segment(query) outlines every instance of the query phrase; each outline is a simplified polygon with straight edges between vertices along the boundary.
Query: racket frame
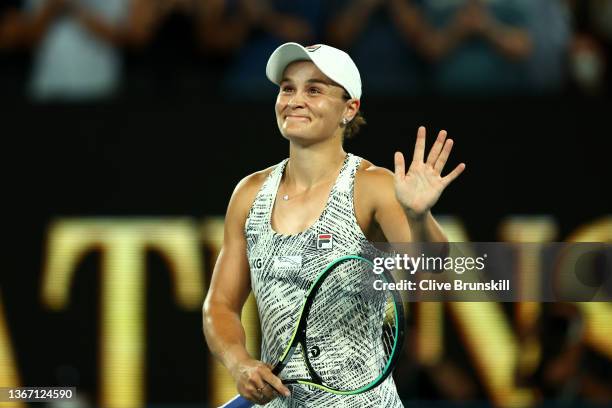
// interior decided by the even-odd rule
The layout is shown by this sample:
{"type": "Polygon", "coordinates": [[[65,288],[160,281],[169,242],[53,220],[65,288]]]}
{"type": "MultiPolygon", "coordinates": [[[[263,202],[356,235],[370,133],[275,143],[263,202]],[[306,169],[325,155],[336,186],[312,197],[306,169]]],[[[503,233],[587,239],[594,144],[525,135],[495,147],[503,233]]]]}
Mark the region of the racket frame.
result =
{"type": "MultiPolygon", "coordinates": [[[[376,387],[390,375],[401,353],[404,335],[404,314],[402,298],[397,291],[392,291],[395,317],[395,339],[391,355],[382,372],[376,379],[364,386],[353,390],[343,390],[324,385],[322,380],[312,367],[308,359],[306,348],[306,338],[307,318],[317,291],[327,276],[342,262],[353,259],[363,261],[374,267],[373,261],[358,255],[347,255],[338,258],[328,264],[322,272],[318,275],[308,291],[304,296],[304,301],[301,308],[298,323],[295,328],[285,350],[274,367],[272,371],[277,376],[285,367],[293,355],[298,345],[301,345],[301,350],[304,362],[311,378],[307,379],[293,379],[283,380],[283,384],[299,384],[311,386],[333,394],[344,395],[353,395],[365,392],[376,387]]],[[[382,274],[387,281],[394,281],[386,269],[382,274]]]]}

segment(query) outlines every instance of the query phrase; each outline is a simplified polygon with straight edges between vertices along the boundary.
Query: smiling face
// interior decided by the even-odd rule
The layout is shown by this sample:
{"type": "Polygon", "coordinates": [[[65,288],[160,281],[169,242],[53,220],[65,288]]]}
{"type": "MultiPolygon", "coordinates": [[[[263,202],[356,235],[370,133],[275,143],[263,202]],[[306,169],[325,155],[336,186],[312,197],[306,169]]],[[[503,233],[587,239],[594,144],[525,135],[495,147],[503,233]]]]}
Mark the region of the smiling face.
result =
{"type": "Polygon", "coordinates": [[[358,111],[360,101],[352,99],[347,101],[344,97],[345,90],[326,76],[310,61],[299,61],[291,64],[285,69],[275,107],[277,123],[282,135],[290,140],[313,143],[313,142],[337,136],[341,140],[342,130],[341,123],[343,118],[352,119],[358,111]]]}

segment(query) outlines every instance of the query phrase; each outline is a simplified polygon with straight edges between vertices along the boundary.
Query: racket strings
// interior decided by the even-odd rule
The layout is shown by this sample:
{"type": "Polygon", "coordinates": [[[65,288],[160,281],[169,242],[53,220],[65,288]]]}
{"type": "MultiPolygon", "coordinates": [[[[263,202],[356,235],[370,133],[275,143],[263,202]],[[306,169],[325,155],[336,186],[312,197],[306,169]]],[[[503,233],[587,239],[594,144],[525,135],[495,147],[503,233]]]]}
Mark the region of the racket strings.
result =
{"type": "Polygon", "coordinates": [[[306,346],[309,360],[314,370],[322,379],[325,385],[336,389],[353,390],[366,386],[377,380],[385,371],[396,341],[395,334],[396,316],[392,297],[387,292],[374,290],[372,284],[376,277],[369,266],[363,262],[356,261],[342,263],[327,277],[317,292],[307,319],[306,346]]]}

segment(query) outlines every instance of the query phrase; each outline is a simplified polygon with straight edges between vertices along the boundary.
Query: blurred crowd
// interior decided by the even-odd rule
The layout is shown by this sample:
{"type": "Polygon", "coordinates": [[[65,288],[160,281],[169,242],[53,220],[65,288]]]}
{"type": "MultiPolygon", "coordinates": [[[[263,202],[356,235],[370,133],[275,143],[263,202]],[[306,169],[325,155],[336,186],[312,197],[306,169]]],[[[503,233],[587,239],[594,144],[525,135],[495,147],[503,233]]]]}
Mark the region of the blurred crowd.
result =
{"type": "Polygon", "coordinates": [[[2,0],[0,7],[0,98],[26,95],[31,101],[97,101],[121,96],[158,97],[204,95],[230,100],[267,100],[277,90],[265,77],[264,68],[268,56],[281,43],[295,41],[305,45],[326,43],[348,51],[361,70],[365,96],[462,95],[530,95],[566,93],[594,96],[611,96],[612,1],[608,0],[2,0]]]}

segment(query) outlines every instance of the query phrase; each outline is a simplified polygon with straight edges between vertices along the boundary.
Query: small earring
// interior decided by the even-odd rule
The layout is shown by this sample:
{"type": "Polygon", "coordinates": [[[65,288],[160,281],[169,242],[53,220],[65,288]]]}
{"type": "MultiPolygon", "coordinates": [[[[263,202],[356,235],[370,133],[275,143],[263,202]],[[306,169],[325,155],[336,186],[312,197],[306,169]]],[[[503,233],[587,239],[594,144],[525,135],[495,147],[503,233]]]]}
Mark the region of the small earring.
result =
{"type": "Polygon", "coordinates": [[[350,121],[346,118],[343,118],[342,120],[342,124],[346,126],[349,122],[350,121]]]}

